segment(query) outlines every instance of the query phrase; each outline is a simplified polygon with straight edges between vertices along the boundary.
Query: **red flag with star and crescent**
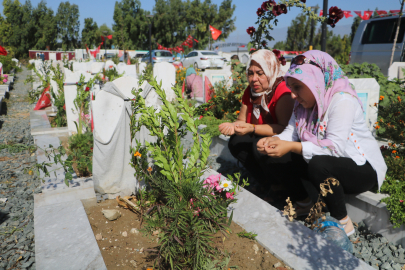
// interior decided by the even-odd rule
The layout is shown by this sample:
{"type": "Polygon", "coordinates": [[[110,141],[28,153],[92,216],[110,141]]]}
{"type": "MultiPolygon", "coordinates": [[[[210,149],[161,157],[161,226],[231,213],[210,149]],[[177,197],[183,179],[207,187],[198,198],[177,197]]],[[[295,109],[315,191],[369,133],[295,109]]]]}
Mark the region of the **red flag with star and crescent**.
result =
{"type": "Polygon", "coordinates": [[[215,28],[210,25],[209,24],[209,28],[211,32],[212,36],[213,39],[215,40],[219,39],[218,38],[222,33],[223,32],[215,28]]]}

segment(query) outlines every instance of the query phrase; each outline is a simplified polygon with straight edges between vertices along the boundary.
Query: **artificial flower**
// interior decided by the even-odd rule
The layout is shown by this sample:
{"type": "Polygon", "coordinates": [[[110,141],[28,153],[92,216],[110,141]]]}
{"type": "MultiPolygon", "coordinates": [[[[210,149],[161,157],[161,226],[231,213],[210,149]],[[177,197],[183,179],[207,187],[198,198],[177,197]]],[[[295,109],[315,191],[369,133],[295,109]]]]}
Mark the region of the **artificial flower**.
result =
{"type": "Polygon", "coordinates": [[[233,200],[234,199],[233,194],[234,196],[234,192],[231,193],[227,192],[226,194],[226,198],[229,199],[233,200]]]}
{"type": "Polygon", "coordinates": [[[7,81],[7,79],[3,79],[3,83],[6,83],[7,81]]]}
{"type": "Polygon", "coordinates": [[[5,78],[8,78],[8,75],[7,74],[3,74],[4,79],[5,78]]]}
{"type": "Polygon", "coordinates": [[[90,87],[86,87],[85,90],[85,91],[89,91],[90,89],[90,87]]]}
{"type": "Polygon", "coordinates": [[[228,191],[233,188],[232,182],[228,180],[222,180],[220,184],[220,188],[224,190],[224,191],[228,191]]]}

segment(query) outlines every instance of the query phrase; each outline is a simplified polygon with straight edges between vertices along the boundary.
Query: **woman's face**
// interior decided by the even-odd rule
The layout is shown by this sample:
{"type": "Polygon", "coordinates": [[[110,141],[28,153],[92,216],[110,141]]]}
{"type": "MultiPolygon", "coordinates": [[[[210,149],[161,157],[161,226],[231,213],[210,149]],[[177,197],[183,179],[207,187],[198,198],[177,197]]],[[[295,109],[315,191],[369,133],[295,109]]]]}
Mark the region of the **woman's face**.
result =
{"type": "Polygon", "coordinates": [[[287,81],[287,85],[290,90],[291,90],[291,94],[292,98],[298,101],[304,108],[309,109],[313,108],[316,104],[316,100],[310,89],[302,82],[294,78],[288,76],[287,81]]]}
{"type": "Polygon", "coordinates": [[[267,77],[261,67],[257,62],[252,60],[250,66],[248,70],[248,78],[249,84],[251,88],[255,93],[259,93],[268,90],[269,86],[268,78],[267,77]]]}

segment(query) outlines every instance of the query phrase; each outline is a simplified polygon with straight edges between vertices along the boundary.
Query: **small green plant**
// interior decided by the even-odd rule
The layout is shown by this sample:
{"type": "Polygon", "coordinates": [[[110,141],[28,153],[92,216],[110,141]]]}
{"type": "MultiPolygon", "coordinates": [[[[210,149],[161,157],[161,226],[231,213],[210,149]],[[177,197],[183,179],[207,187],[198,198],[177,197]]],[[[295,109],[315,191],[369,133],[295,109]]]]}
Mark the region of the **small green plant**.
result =
{"type": "Polygon", "coordinates": [[[75,134],[69,137],[69,155],[72,156],[72,161],[78,163],[73,163],[76,167],[79,173],[79,176],[89,176],[92,172],[92,168],[93,146],[93,132],[86,132],[81,134],[75,134]]]}
{"type": "Polygon", "coordinates": [[[59,127],[63,127],[67,126],[67,119],[65,107],[64,85],[64,74],[61,70],[61,68],[59,64],[55,67],[51,66],[51,69],[55,75],[51,78],[57,83],[58,89],[53,89],[53,86],[51,89],[51,94],[53,98],[54,102],[53,104],[57,109],[56,116],[54,120],[58,128],[59,127]]]}
{"type": "Polygon", "coordinates": [[[36,146],[32,145],[28,145],[17,143],[10,142],[6,144],[0,144],[0,151],[4,149],[8,149],[8,152],[13,154],[22,152],[23,151],[27,150],[31,153],[34,153],[36,149],[36,146]]]}
{"type": "Polygon", "coordinates": [[[111,60],[115,63],[114,64],[118,65],[119,63],[119,58],[118,54],[115,54],[112,58],[111,60]]]}
{"type": "Polygon", "coordinates": [[[125,74],[119,74],[115,67],[112,67],[111,65],[110,69],[107,70],[103,69],[103,75],[102,80],[105,81],[106,81],[107,78],[109,82],[110,82],[123,76],[125,74]]]}
{"type": "Polygon", "coordinates": [[[246,238],[252,240],[256,240],[255,237],[257,237],[257,234],[256,234],[252,232],[248,232],[244,230],[241,232],[237,233],[238,236],[242,238],[246,238]]]}
{"type": "Polygon", "coordinates": [[[208,116],[202,117],[200,116],[198,121],[196,121],[197,123],[197,125],[206,125],[206,127],[201,130],[202,133],[206,133],[210,135],[211,137],[215,137],[221,135],[218,128],[219,125],[225,122],[229,122],[231,121],[227,120],[218,119],[212,116],[208,116]]]}
{"type": "Polygon", "coordinates": [[[13,60],[12,62],[12,57],[10,54],[6,56],[2,55],[0,55],[0,63],[2,63],[3,67],[3,74],[9,74],[12,70],[16,68],[16,64],[13,60]]]}

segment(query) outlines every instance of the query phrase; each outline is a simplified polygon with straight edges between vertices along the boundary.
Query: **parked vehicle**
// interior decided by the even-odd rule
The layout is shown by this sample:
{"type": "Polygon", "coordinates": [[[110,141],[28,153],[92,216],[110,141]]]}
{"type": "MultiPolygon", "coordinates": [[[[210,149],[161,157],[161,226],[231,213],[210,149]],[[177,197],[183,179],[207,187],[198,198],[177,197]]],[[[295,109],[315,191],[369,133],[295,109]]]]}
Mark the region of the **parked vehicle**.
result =
{"type": "MultiPolygon", "coordinates": [[[[352,43],[350,63],[364,63],[362,62],[374,63],[379,66],[383,74],[387,76],[391,57],[393,43],[397,28],[398,16],[390,16],[386,17],[378,18],[362,21],[357,30],[352,43]]],[[[400,62],[404,61],[404,42],[405,20],[402,18],[395,48],[393,62],[400,62]]]]}
{"type": "MultiPolygon", "coordinates": [[[[166,62],[173,63],[175,60],[173,55],[170,51],[164,50],[152,50],[152,62],[155,63],[162,62],[166,62]]],[[[150,56],[149,51],[147,54],[142,57],[141,62],[144,62],[149,63],[150,61],[150,56]]]]}
{"type": "Polygon", "coordinates": [[[216,52],[212,51],[204,50],[195,50],[186,55],[184,59],[182,59],[182,63],[184,67],[194,66],[194,69],[199,69],[203,70],[207,68],[222,68],[224,64],[225,60],[225,58],[221,56],[219,56],[216,52]]]}

